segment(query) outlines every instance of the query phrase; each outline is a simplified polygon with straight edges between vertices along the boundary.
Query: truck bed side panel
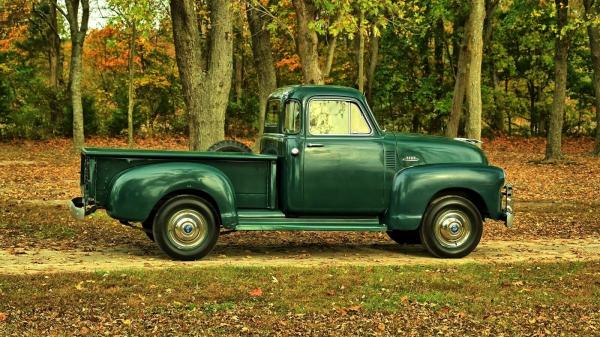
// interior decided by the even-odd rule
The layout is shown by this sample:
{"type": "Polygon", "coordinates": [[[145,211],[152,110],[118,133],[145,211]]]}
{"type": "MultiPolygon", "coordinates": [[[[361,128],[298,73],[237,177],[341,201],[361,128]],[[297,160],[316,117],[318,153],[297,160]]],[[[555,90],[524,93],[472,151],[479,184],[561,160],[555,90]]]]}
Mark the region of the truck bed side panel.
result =
{"type": "Polygon", "coordinates": [[[233,187],[238,208],[274,208],[276,196],[275,180],[276,156],[210,153],[155,151],[93,149],[84,151],[84,155],[95,162],[94,196],[98,206],[105,207],[108,201],[113,185],[118,177],[125,172],[135,167],[163,163],[196,163],[211,166],[224,173],[231,182],[233,187]]]}

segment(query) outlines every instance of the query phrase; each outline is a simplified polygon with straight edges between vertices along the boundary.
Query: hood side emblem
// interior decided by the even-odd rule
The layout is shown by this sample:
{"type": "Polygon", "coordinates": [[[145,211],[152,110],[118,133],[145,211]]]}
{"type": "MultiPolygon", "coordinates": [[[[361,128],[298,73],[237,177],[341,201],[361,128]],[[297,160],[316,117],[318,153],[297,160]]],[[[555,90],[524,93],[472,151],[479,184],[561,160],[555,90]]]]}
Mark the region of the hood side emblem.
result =
{"type": "Polygon", "coordinates": [[[405,156],[402,160],[402,161],[407,162],[415,162],[419,161],[419,158],[415,156],[405,156]]]}

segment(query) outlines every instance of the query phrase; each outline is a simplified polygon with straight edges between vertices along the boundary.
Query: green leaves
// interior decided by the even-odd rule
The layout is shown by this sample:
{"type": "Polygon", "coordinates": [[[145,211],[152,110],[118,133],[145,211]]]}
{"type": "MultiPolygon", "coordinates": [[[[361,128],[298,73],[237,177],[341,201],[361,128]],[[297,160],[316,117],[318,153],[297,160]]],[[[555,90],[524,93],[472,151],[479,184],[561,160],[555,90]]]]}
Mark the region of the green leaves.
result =
{"type": "Polygon", "coordinates": [[[109,21],[110,24],[126,26],[130,28],[134,26],[141,36],[146,35],[149,30],[156,27],[159,23],[161,18],[166,15],[165,11],[161,8],[163,7],[162,1],[158,0],[130,1],[132,0],[106,0],[106,8],[105,8],[110,16],[109,21]]]}

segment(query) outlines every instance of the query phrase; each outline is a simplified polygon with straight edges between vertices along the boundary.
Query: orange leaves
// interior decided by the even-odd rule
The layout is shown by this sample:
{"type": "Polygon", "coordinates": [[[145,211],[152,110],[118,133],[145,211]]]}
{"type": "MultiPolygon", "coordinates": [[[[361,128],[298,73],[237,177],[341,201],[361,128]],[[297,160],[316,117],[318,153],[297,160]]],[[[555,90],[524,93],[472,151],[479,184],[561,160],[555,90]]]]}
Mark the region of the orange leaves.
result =
{"type": "Polygon", "coordinates": [[[300,60],[298,55],[297,54],[293,54],[292,56],[284,58],[276,62],[276,67],[279,68],[287,67],[289,71],[295,71],[295,70],[300,68],[301,66],[300,60]]]}
{"type": "Polygon", "coordinates": [[[0,322],[3,322],[7,320],[8,316],[6,313],[0,312],[0,322]]]}
{"type": "Polygon", "coordinates": [[[27,26],[23,25],[19,25],[8,28],[10,29],[6,34],[4,39],[0,39],[0,51],[6,51],[13,50],[14,44],[18,42],[24,41],[27,37],[27,26]]]}
{"type": "Polygon", "coordinates": [[[249,290],[249,295],[253,297],[261,297],[263,294],[263,292],[261,288],[256,288],[250,291],[249,290]]]}
{"type": "Polygon", "coordinates": [[[125,69],[127,65],[128,47],[128,42],[124,32],[110,25],[99,29],[92,30],[88,33],[88,37],[84,46],[84,59],[91,61],[92,68],[102,70],[115,70],[119,68],[125,69]]]}

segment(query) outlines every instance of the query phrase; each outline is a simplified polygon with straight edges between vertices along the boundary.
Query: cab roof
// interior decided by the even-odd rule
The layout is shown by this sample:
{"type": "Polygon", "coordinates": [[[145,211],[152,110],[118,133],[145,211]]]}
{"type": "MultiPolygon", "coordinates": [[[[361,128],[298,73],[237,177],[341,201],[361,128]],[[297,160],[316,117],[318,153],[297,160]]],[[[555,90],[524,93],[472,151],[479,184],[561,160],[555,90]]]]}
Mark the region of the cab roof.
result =
{"type": "Polygon", "coordinates": [[[284,100],[289,98],[301,100],[314,96],[341,96],[354,98],[360,100],[364,100],[363,94],[359,91],[353,88],[341,86],[327,85],[290,85],[292,86],[287,86],[276,89],[269,97],[269,99],[273,98],[284,99],[284,100]]]}

